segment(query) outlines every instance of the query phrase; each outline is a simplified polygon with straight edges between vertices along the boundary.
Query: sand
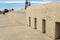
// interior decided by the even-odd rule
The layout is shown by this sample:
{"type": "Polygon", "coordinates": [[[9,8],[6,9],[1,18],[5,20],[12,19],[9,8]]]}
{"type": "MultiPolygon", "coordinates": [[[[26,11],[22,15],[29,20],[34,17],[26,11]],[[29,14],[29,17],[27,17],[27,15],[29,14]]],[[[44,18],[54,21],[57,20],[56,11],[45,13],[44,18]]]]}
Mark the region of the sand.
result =
{"type": "MultiPolygon", "coordinates": [[[[18,14],[15,15],[15,13],[12,14],[0,15],[0,17],[1,19],[0,19],[0,40],[40,40],[42,37],[39,37],[44,35],[41,35],[41,33],[38,31],[37,30],[31,28],[25,24],[18,22],[18,20],[14,19],[15,16],[18,18],[18,14]],[[15,16],[12,17],[12,15],[15,15],[15,16]],[[12,21],[11,19],[13,19],[12,21]],[[13,21],[15,21],[13,22],[13,21]],[[2,25],[2,26],[1,25],[2,25]]],[[[25,16],[23,15],[24,17],[21,16],[21,17],[19,17],[20,19],[23,18],[25,20],[24,18],[25,16]]],[[[22,15],[22,14],[21,14],[22,15]]],[[[47,40],[48,40],[48,39],[47,40]]]]}

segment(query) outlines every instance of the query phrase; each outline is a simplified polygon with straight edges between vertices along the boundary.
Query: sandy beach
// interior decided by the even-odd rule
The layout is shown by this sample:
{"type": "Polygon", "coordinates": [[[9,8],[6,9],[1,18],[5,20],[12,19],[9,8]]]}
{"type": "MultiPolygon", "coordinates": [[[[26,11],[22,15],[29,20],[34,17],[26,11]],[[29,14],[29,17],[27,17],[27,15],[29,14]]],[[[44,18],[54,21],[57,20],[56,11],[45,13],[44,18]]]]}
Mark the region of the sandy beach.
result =
{"type": "MultiPolygon", "coordinates": [[[[0,40],[39,40],[43,37],[44,36],[43,35],[40,35],[42,34],[38,31],[34,29],[29,27],[29,26],[26,25],[26,17],[25,19],[26,15],[25,14],[21,14],[17,13],[19,14],[15,13],[9,13],[5,15],[2,15],[1,13],[0,18],[1,18],[0,21],[0,40]],[[42,37],[39,37],[41,36],[42,36],[42,37]],[[17,19],[18,19],[18,20],[17,21],[17,19]]],[[[47,40],[48,40],[48,39],[47,38],[47,40]]]]}

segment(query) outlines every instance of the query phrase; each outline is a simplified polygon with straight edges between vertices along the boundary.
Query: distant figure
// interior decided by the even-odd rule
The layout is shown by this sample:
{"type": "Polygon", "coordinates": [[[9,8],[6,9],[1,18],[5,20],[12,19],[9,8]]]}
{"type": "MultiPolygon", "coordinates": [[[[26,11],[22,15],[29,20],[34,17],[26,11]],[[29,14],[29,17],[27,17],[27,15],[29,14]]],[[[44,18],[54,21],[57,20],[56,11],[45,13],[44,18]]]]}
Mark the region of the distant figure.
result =
{"type": "Polygon", "coordinates": [[[3,12],[3,15],[5,15],[5,12],[3,12]]]}
{"type": "Polygon", "coordinates": [[[10,11],[8,9],[4,9],[3,14],[4,16],[6,12],[7,13],[10,11]]]}
{"type": "Polygon", "coordinates": [[[28,1],[26,0],[25,5],[25,9],[26,9],[28,5],[28,1]]]}
{"type": "Polygon", "coordinates": [[[29,2],[26,0],[25,4],[25,8],[26,10],[28,6],[31,6],[30,1],[29,2]]]}
{"type": "Polygon", "coordinates": [[[31,3],[29,1],[28,6],[31,6],[31,3]]]}
{"type": "Polygon", "coordinates": [[[13,11],[14,11],[13,7],[12,10],[13,11]]]}

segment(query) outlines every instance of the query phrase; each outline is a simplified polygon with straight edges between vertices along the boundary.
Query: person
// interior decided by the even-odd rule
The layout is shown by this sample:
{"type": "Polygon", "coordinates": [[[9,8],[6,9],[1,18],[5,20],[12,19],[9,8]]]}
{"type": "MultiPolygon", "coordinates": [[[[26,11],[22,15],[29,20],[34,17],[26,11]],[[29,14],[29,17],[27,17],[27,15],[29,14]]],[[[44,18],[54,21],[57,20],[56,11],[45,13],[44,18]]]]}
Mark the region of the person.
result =
{"type": "Polygon", "coordinates": [[[11,10],[14,11],[13,7],[11,10]]]}
{"type": "Polygon", "coordinates": [[[25,10],[28,6],[28,1],[26,0],[25,5],[25,10]]]}
{"type": "Polygon", "coordinates": [[[5,15],[5,12],[3,12],[3,15],[5,15]]]}
{"type": "Polygon", "coordinates": [[[7,13],[10,11],[8,9],[4,9],[3,14],[4,16],[6,12],[7,13]]]}

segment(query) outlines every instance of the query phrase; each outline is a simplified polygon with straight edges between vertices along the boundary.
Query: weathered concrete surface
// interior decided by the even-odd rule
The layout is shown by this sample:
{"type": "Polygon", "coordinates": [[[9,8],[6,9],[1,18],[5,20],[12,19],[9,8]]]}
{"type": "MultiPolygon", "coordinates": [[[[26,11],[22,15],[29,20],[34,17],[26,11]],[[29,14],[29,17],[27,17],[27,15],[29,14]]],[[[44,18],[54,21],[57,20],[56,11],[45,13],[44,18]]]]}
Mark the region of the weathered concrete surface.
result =
{"type": "MultiPolygon", "coordinates": [[[[42,4],[35,6],[28,7],[26,11],[26,18],[28,19],[26,19],[28,26],[29,24],[29,17],[31,17],[31,21],[30,24],[31,22],[31,27],[34,28],[35,28],[35,22],[37,26],[36,25],[37,29],[38,30],[42,32],[43,32],[43,19],[47,20],[46,21],[45,23],[46,27],[45,25],[45,31],[46,33],[44,34],[48,34],[46,36],[48,35],[52,40],[55,40],[56,36],[57,35],[60,34],[55,31],[59,28],[60,27],[57,26],[56,26],[56,22],[59,22],[60,24],[60,2],[52,2],[50,3],[42,4]],[[36,23],[34,19],[35,18],[37,19],[36,23]],[[57,29],[56,27],[57,27],[58,27],[57,29]],[[57,33],[58,34],[56,34],[56,33],[57,33]]],[[[58,32],[59,32],[59,31],[58,30],[58,32]]],[[[44,37],[45,37],[45,36],[44,35],[44,37]]],[[[48,38],[47,37],[47,39],[48,39],[48,38]]],[[[50,39],[49,38],[49,40],[50,40],[50,39]]]]}

